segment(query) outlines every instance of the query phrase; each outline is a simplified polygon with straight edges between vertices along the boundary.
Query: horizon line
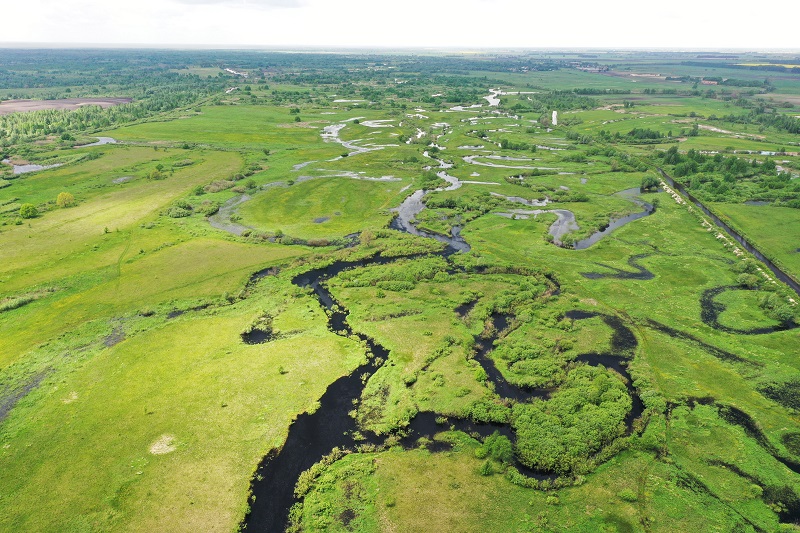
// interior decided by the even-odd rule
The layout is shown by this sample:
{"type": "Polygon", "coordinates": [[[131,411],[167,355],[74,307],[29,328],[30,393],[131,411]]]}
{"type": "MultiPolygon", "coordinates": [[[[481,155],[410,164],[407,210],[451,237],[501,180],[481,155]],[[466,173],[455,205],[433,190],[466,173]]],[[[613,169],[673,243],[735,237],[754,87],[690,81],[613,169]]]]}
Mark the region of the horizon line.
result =
{"type": "Polygon", "coordinates": [[[614,52],[618,51],[696,52],[724,53],[729,52],[748,53],[800,53],[800,48],[772,47],[696,47],[688,46],[678,47],[656,46],[522,46],[473,46],[464,45],[442,46],[402,46],[380,45],[346,45],[340,44],[322,45],[288,44],[274,45],[235,44],[159,43],[102,43],[80,42],[0,42],[0,49],[154,49],[177,50],[246,50],[295,51],[299,50],[320,52],[333,51],[362,51],[371,50],[394,51],[480,51],[484,52],[501,51],[573,51],[614,52]]]}

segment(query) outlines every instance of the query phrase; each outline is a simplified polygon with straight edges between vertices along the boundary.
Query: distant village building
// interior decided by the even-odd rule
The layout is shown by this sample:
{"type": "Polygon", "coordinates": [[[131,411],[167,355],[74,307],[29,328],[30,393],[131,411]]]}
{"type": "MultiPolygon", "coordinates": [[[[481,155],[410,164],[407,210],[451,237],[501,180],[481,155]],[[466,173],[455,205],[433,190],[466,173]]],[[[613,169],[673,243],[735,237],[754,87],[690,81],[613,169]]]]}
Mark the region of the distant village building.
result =
{"type": "Polygon", "coordinates": [[[610,71],[608,65],[600,65],[593,63],[586,63],[575,61],[570,63],[571,67],[584,72],[593,73],[601,73],[610,71]]]}
{"type": "Polygon", "coordinates": [[[553,111],[552,114],[552,124],[553,126],[557,126],[558,124],[558,113],[557,111],[553,111]]]}

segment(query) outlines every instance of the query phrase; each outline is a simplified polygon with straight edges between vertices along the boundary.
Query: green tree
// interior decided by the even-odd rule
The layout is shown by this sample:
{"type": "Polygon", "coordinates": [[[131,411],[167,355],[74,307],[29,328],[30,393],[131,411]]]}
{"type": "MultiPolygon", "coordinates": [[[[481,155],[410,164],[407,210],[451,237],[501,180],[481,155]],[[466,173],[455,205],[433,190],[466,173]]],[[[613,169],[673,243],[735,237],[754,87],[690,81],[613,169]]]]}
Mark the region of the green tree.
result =
{"type": "Polygon", "coordinates": [[[62,192],[58,194],[56,201],[56,205],[63,208],[73,206],[75,203],[75,196],[68,192],[62,192]]]}
{"type": "Polygon", "coordinates": [[[658,179],[654,176],[648,174],[643,177],[640,186],[641,190],[646,190],[657,189],[659,185],[658,179]]]}
{"type": "Polygon", "coordinates": [[[360,241],[364,246],[368,246],[374,241],[375,237],[374,233],[371,230],[367,229],[361,232],[360,241]]]}

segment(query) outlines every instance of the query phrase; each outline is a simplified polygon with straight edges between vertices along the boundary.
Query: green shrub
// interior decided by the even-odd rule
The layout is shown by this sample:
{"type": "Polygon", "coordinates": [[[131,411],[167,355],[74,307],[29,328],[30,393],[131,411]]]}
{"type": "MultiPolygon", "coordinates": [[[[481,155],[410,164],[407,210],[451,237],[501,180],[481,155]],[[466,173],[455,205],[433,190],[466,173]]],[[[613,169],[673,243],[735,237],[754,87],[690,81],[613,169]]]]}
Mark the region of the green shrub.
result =
{"type": "Polygon", "coordinates": [[[585,468],[588,460],[625,432],[624,420],[631,407],[632,403],[624,384],[603,368],[584,366],[572,370],[559,390],[546,402],[536,402],[532,404],[516,404],[513,409],[513,425],[517,432],[516,450],[519,461],[528,466],[539,470],[564,474],[585,468]]]}
{"type": "Polygon", "coordinates": [[[201,214],[205,216],[210,216],[218,212],[220,205],[218,202],[208,201],[204,201],[198,206],[194,208],[194,211],[201,214]]]}
{"type": "Polygon", "coordinates": [[[37,217],[39,213],[37,208],[33,204],[25,203],[20,206],[19,211],[19,216],[24,219],[31,219],[37,217]]]}
{"type": "Polygon", "coordinates": [[[759,279],[755,274],[741,273],[737,278],[737,284],[743,287],[754,289],[758,287],[760,283],[759,279]]]}
{"type": "Polygon", "coordinates": [[[641,181],[640,188],[643,190],[656,190],[659,186],[659,180],[655,176],[648,174],[643,177],[641,181]]]}
{"type": "Polygon", "coordinates": [[[381,281],[376,284],[381,289],[396,292],[405,292],[413,290],[415,286],[415,284],[411,282],[403,281],[381,281]]]}
{"type": "Polygon", "coordinates": [[[467,416],[476,422],[501,423],[509,423],[511,415],[511,409],[505,405],[486,398],[477,400],[477,401],[470,405],[467,411],[467,416]]]}
{"type": "Polygon", "coordinates": [[[168,208],[165,214],[171,218],[181,218],[190,216],[192,214],[192,210],[177,206],[173,206],[168,208]]]}
{"type": "Polygon", "coordinates": [[[501,435],[496,431],[493,434],[486,438],[482,445],[476,449],[475,454],[477,458],[482,459],[486,458],[506,464],[510,464],[513,460],[514,456],[512,443],[506,436],[501,435]]]}

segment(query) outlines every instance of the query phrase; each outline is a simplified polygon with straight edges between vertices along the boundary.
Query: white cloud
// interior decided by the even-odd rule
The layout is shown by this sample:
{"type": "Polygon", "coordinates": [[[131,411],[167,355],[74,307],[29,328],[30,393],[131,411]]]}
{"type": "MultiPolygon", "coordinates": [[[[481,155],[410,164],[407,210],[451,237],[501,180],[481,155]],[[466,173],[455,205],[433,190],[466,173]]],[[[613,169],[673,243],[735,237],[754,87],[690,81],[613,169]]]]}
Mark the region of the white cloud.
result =
{"type": "Polygon", "coordinates": [[[407,0],[392,3],[375,0],[142,0],[130,2],[102,0],[27,0],[2,6],[5,21],[26,21],[22,24],[4,24],[0,42],[106,43],[299,47],[353,46],[368,47],[511,47],[542,48],[546,47],[795,48],[799,46],[793,25],[800,15],[800,3],[793,0],[773,0],[770,9],[781,17],[771,17],[769,23],[755,23],[750,12],[733,8],[719,0],[675,0],[668,4],[654,4],[631,0],[609,0],[605,2],[534,2],[527,0],[407,0]]]}
{"type": "Polygon", "coordinates": [[[172,0],[178,3],[191,5],[210,4],[217,4],[232,7],[255,7],[278,8],[299,8],[304,7],[309,4],[307,0],[172,0]]]}

